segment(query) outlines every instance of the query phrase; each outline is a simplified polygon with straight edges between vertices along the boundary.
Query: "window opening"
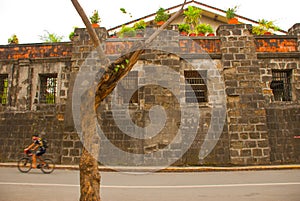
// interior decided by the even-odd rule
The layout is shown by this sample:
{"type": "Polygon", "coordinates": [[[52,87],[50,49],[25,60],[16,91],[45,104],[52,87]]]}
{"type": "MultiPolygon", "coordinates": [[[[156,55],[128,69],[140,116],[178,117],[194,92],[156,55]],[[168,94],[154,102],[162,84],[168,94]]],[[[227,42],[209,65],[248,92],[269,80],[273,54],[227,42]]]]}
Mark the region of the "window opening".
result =
{"type": "Polygon", "coordinates": [[[0,76],[0,101],[2,105],[6,105],[7,104],[8,92],[8,75],[3,74],[1,75],[0,76]]]}
{"type": "Polygon", "coordinates": [[[271,90],[272,89],[275,101],[290,101],[292,100],[291,85],[292,70],[272,70],[272,81],[270,85],[271,90]]]}
{"type": "Polygon", "coordinates": [[[204,81],[205,78],[206,80],[207,75],[207,71],[195,71],[192,70],[188,71],[184,71],[184,76],[187,84],[191,85],[189,86],[186,85],[185,90],[185,98],[187,103],[196,103],[207,102],[207,87],[204,81]]]}
{"type": "Polygon", "coordinates": [[[57,89],[57,75],[55,74],[47,74],[45,75],[40,75],[40,103],[51,104],[55,104],[56,95],[57,89]]]}

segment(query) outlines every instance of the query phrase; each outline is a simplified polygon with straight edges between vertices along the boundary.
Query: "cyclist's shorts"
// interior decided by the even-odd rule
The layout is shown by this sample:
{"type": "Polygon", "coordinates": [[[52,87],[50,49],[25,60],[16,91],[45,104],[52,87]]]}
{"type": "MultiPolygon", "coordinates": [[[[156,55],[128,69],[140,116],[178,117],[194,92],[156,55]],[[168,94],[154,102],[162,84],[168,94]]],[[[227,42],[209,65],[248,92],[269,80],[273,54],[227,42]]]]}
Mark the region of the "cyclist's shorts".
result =
{"type": "Polygon", "coordinates": [[[46,149],[41,149],[36,152],[36,156],[40,156],[44,154],[46,151],[46,149]]]}

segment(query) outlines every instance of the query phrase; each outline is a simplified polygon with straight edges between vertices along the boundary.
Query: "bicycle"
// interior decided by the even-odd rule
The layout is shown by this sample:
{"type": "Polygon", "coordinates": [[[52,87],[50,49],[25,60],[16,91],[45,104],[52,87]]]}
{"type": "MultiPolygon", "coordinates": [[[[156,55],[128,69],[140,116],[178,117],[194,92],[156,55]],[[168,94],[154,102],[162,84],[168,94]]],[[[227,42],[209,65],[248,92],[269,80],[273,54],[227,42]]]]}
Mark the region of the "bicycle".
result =
{"type": "MultiPolygon", "coordinates": [[[[23,173],[28,173],[33,167],[32,168],[33,159],[32,161],[33,153],[29,152],[24,150],[24,152],[26,156],[19,159],[17,165],[19,171],[23,173]]],[[[46,174],[49,174],[53,172],[55,168],[55,164],[54,164],[53,160],[52,160],[48,158],[42,159],[42,160],[37,158],[37,163],[40,164],[40,167],[38,166],[35,168],[40,168],[42,172],[46,174]]]]}

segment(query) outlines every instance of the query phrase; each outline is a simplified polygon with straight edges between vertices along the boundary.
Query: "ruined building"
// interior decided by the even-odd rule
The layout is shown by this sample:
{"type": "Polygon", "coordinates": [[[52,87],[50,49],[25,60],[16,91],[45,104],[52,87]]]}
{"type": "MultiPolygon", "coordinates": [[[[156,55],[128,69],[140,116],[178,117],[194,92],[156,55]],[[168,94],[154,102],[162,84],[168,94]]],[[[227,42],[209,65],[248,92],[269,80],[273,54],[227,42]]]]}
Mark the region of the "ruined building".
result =
{"type": "MultiPolygon", "coordinates": [[[[269,164],[287,164],[300,163],[300,24],[296,24],[284,35],[255,36],[251,32],[252,26],[248,24],[228,25],[218,25],[216,36],[208,37],[196,37],[180,36],[178,32],[171,32],[156,40],[150,48],[146,50],[132,70],[118,85],[115,90],[116,94],[109,96],[100,106],[98,113],[100,128],[105,135],[101,149],[103,160],[109,160],[116,164],[123,165],[126,161],[121,159],[132,154],[149,154],[158,160],[170,160],[175,165],[246,165],[269,164]],[[127,135],[135,132],[136,126],[145,127],[161,117],[151,117],[151,108],[157,105],[165,111],[160,114],[167,117],[162,129],[155,130],[155,126],[148,129],[149,137],[142,139],[127,135]],[[174,151],[180,151],[185,141],[176,137],[178,130],[196,131],[185,153],[178,158],[174,151]],[[111,149],[105,145],[105,140],[128,155],[120,158],[119,153],[111,154],[111,149]],[[189,113],[183,112],[182,102],[187,108],[196,106],[197,113],[189,113]],[[165,72],[161,66],[166,66],[174,72],[175,76],[165,72]],[[215,69],[206,66],[211,62],[215,69]],[[203,146],[212,142],[211,146],[203,146]],[[220,102],[219,97],[225,97],[220,102]],[[199,66],[196,70],[192,66],[199,66]],[[126,117],[128,111],[130,119],[126,117]],[[214,125],[222,125],[221,128],[214,125]],[[155,136],[152,132],[158,132],[155,136]]],[[[48,155],[55,159],[56,163],[71,164],[78,164],[82,146],[74,124],[73,98],[75,93],[74,84],[81,69],[88,67],[99,71],[93,45],[85,29],[76,29],[75,36],[72,42],[10,45],[0,45],[0,162],[15,161],[20,157],[24,147],[30,144],[32,133],[38,133],[49,140],[48,155]]],[[[105,28],[97,28],[96,32],[103,43],[103,49],[110,60],[115,60],[138,40],[144,40],[147,36],[139,38],[109,38],[105,28]]],[[[150,159],[145,157],[145,161],[150,159]]]]}

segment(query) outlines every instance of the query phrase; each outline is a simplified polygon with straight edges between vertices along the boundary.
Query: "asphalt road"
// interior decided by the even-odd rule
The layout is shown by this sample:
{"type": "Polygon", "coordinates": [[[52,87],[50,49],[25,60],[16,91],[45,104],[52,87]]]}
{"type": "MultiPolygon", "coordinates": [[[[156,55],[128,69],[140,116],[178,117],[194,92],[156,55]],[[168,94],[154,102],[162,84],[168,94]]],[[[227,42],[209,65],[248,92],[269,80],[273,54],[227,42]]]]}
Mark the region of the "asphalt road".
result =
{"type": "MultiPolygon", "coordinates": [[[[209,201],[254,201],[300,201],[300,170],[269,170],[267,171],[249,171],[215,172],[183,173],[162,173],[140,174],[133,174],[106,172],[102,172],[101,193],[102,201],[202,201],[200,200],[209,201]]],[[[40,170],[32,170],[28,173],[21,173],[15,168],[0,168],[0,201],[15,201],[19,200],[26,201],[32,200],[51,201],[69,201],[78,200],[79,196],[79,172],[75,170],[55,170],[52,174],[48,175],[43,174],[40,170]]]]}

